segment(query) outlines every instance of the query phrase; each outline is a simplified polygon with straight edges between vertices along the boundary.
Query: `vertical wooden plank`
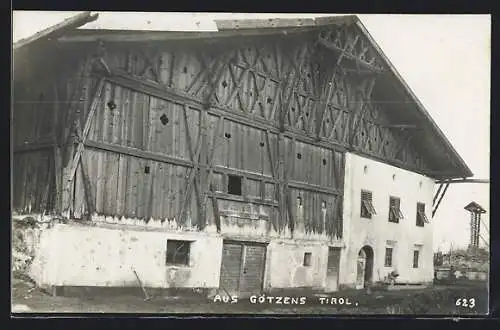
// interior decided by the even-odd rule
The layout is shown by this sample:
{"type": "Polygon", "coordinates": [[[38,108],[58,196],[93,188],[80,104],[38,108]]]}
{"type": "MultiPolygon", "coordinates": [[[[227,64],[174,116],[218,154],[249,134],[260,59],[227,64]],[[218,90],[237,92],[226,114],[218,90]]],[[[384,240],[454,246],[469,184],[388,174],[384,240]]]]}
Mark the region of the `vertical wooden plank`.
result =
{"type": "Polygon", "coordinates": [[[121,93],[122,87],[115,85],[113,85],[111,91],[111,95],[110,97],[117,106],[114,110],[109,109],[111,117],[111,131],[110,133],[111,137],[110,142],[116,144],[121,144],[122,136],[121,137],[122,129],[122,116],[124,112],[122,102],[121,93]]]}
{"type": "Polygon", "coordinates": [[[105,172],[104,191],[104,210],[105,214],[113,215],[117,214],[117,196],[119,170],[120,166],[119,155],[114,153],[108,153],[106,160],[105,172]]]}
{"type": "Polygon", "coordinates": [[[105,169],[107,158],[107,152],[101,151],[96,151],[97,161],[97,167],[96,190],[96,212],[101,215],[104,211],[105,181],[105,177],[106,173],[105,169]]]}
{"type": "Polygon", "coordinates": [[[126,157],[127,166],[127,170],[126,174],[127,178],[126,182],[125,199],[125,211],[127,217],[136,217],[136,201],[137,183],[137,179],[136,168],[137,168],[134,157],[126,157]]]}
{"type": "Polygon", "coordinates": [[[199,133],[200,137],[200,167],[200,185],[201,205],[198,206],[200,210],[200,216],[199,223],[203,229],[207,224],[207,212],[206,207],[207,201],[206,196],[208,189],[208,147],[207,133],[208,125],[208,113],[204,108],[200,113],[199,119],[200,127],[199,133]]]}
{"type": "Polygon", "coordinates": [[[79,163],[77,169],[75,177],[74,199],[74,217],[80,220],[85,210],[85,190],[83,182],[82,169],[81,163],[79,163]]]}
{"type": "MultiPolygon", "coordinates": [[[[152,207],[152,201],[153,197],[152,194],[154,190],[153,186],[153,182],[155,178],[156,174],[155,170],[157,166],[156,162],[150,161],[146,161],[144,166],[149,166],[149,173],[145,173],[143,176],[145,183],[143,187],[143,196],[141,201],[144,205],[144,215],[148,221],[153,212],[152,207]]],[[[150,108],[149,96],[147,99],[147,107],[144,107],[144,118],[143,122],[144,128],[144,150],[150,150],[154,135],[154,130],[149,127],[151,127],[150,108]]]]}
{"type": "Polygon", "coordinates": [[[176,199],[178,195],[177,186],[177,182],[178,178],[175,176],[177,172],[174,172],[175,167],[172,165],[164,165],[164,182],[163,195],[165,199],[167,199],[169,206],[163,212],[167,211],[170,219],[174,218],[177,210],[176,205],[176,199]]]}

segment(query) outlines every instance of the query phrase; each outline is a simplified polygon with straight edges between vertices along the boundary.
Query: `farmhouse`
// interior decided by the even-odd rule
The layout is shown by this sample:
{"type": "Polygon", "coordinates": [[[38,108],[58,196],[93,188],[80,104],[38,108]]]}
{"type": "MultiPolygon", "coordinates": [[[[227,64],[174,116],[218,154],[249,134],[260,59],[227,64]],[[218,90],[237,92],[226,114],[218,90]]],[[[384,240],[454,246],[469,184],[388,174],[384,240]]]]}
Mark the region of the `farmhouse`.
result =
{"type": "Polygon", "coordinates": [[[205,288],[243,295],[288,288],[308,288],[334,292],[341,286],[363,288],[368,282],[382,280],[392,272],[398,272],[398,281],[412,283],[430,282],[433,278],[432,211],[436,184],[473,175],[356,16],[343,16],[296,20],[289,19],[217,21],[218,32],[143,31],[84,28],[99,17],[85,12],[14,45],[13,138],[13,209],[17,216],[35,215],[36,219],[53,219],[43,227],[37,242],[30,275],[42,287],[137,287],[136,273],[147,288],[205,288]]]}

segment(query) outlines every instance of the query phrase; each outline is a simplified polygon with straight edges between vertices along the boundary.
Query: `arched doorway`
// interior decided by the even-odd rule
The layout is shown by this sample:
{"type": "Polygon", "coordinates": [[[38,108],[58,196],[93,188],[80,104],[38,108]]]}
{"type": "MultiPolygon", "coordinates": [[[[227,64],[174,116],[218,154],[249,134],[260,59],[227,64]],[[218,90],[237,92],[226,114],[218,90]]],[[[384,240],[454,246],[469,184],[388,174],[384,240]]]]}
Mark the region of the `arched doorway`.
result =
{"type": "Polygon", "coordinates": [[[373,250],[370,246],[366,245],[359,250],[357,261],[357,269],[356,288],[361,289],[365,287],[367,283],[372,280],[373,270],[373,250]]]}

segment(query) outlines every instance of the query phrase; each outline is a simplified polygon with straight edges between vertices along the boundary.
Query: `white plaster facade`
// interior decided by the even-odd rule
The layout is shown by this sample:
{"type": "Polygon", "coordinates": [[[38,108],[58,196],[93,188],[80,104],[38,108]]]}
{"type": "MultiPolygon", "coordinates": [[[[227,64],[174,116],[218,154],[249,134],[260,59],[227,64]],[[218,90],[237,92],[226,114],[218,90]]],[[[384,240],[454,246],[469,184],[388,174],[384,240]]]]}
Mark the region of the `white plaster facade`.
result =
{"type": "Polygon", "coordinates": [[[31,275],[40,286],[102,286],[117,287],[138,286],[137,279],[132,269],[136,270],[141,280],[146,287],[168,288],[172,287],[205,288],[218,287],[219,283],[222,245],[222,238],[204,233],[182,233],[140,230],[57,224],[53,227],[42,232],[37,254],[31,269],[31,275]],[[166,244],[168,239],[192,241],[188,266],[166,266],[166,244]]]}
{"type": "Polygon", "coordinates": [[[357,271],[357,260],[360,249],[367,244],[373,249],[373,281],[381,280],[395,269],[399,273],[398,282],[431,282],[433,278],[433,236],[431,216],[431,209],[434,190],[434,180],[424,176],[350,153],[346,153],[344,191],[344,207],[343,211],[344,227],[344,239],[347,247],[342,251],[340,265],[339,283],[349,286],[355,286],[357,271]],[[372,203],[377,213],[370,219],[362,218],[360,214],[361,206],[361,190],[366,190],[372,192],[372,203]],[[400,208],[404,217],[399,223],[388,222],[389,212],[389,196],[399,197],[401,202],[400,208]],[[416,225],[417,202],[425,203],[426,207],[425,211],[430,223],[426,223],[423,228],[416,225]],[[393,267],[385,267],[385,247],[393,246],[393,267]],[[419,268],[413,268],[413,252],[416,248],[420,249],[419,268]]]}

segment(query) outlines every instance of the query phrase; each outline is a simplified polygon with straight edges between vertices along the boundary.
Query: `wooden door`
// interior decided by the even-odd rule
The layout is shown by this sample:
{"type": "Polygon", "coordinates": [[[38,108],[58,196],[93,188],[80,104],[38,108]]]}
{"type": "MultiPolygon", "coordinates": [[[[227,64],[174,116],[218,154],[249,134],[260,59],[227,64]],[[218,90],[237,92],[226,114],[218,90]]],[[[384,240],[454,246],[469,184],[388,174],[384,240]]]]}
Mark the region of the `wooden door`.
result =
{"type": "Polygon", "coordinates": [[[357,274],[356,285],[356,289],[360,289],[364,288],[365,284],[365,280],[366,260],[366,255],[364,251],[365,250],[360,250],[357,261],[357,274]]]}
{"type": "Polygon", "coordinates": [[[266,246],[254,243],[238,242],[224,242],[222,259],[220,285],[220,289],[224,292],[240,296],[250,294],[259,294],[262,290],[266,246]]]}
{"type": "Polygon", "coordinates": [[[336,248],[330,247],[328,254],[327,268],[326,285],[326,292],[333,292],[338,290],[339,271],[340,259],[340,248],[336,248]]]}

